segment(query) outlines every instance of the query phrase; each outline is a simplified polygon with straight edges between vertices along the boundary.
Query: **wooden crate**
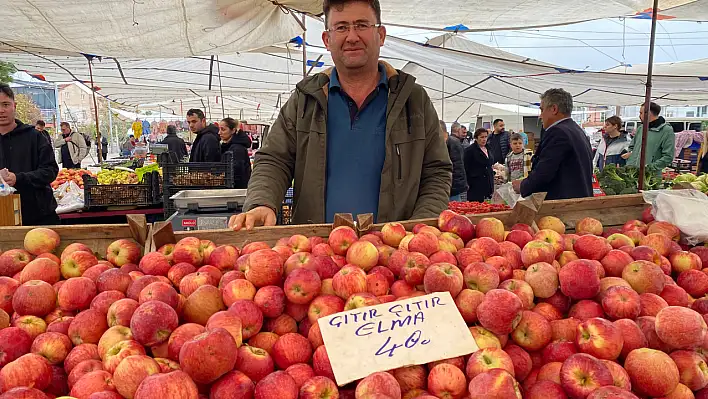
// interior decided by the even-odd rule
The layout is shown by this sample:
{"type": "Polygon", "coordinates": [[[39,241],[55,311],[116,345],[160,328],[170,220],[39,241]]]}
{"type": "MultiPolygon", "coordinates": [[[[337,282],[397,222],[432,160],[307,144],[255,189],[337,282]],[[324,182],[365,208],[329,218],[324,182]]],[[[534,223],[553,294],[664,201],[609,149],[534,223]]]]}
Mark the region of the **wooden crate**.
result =
{"type": "MultiPolygon", "coordinates": [[[[523,223],[535,226],[535,221],[541,217],[549,215],[558,217],[565,223],[568,231],[574,230],[576,222],[585,217],[591,217],[599,220],[606,227],[620,226],[630,219],[641,219],[641,215],[646,205],[641,194],[625,195],[563,200],[544,201],[545,193],[539,193],[521,201],[512,210],[499,212],[471,215],[465,216],[476,224],[483,218],[498,218],[508,228],[517,223],[523,223]]],[[[299,234],[309,237],[314,236],[327,237],[333,228],[340,225],[355,226],[350,215],[338,215],[334,224],[292,225],[288,226],[260,227],[253,230],[236,232],[228,230],[172,232],[171,223],[154,223],[146,247],[146,251],[154,251],[163,245],[176,242],[185,237],[196,237],[200,239],[213,241],[217,245],[231,244],[240,247],[248,243],[262,241],[272,246],[281,238],[299,234]]],[[[359,215],[356,226],[360,235],[379,230],[385,225],[371,223],[371,215],[359,215]]],[[[438,218],[401,221],[407,231],[411,231],[416,224],[437,226],[438,218]]]]}
{"type": "MultiPolygon", "coordinates": [[[[114,241],[121,239],[131,239],[143,246],[148,236],[150,227],[146,222],[144,215],[128,215],[128,224],[71,225],[63,226],[47,226],[58,233],[61,239],[61,243],[56,253],[60,254],[67,245],[76,242],[86,244],[102,258],[105,257],[107,247],[114,241]]],[[[24,238],[27,232],[36,227],[32,226],[18,226],[16,227],[0,227],[0,251],[4,252],[10,249],[24,249],[24,238]]]]}
{"type": "Polygon", "coordinates": [[[22,226],[20,194],[11,194],[6,196],[0,196],[0,226],[22,226]]]}

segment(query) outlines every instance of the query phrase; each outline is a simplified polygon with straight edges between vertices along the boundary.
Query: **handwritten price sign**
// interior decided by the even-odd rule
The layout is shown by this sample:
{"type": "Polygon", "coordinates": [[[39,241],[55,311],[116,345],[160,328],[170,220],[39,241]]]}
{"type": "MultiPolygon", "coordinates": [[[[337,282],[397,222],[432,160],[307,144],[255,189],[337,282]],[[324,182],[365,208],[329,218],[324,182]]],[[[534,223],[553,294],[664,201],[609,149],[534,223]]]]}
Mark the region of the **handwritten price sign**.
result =
{"type": "Polygon", "coordinates": [[[474,352],[479,349],[448,291],[394,302],[342,312],[319,319],[318,322],[334,373],[338,385],[342,386],[375,372],[389,370],[405,366],[430,363],[434,361],[466,355],[474,352]]]}

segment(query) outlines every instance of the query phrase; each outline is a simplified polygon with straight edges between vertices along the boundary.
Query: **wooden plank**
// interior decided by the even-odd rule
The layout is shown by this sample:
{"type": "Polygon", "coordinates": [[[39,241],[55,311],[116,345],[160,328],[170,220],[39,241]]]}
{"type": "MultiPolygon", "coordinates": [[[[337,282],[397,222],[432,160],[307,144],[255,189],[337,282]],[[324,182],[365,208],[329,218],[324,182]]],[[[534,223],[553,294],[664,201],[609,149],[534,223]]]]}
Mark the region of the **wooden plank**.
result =
{"type": "MultiPolygon", "coordinates": [[[[635,206],[629,206],[627,207],[620,207],[586,210],[576,210],[557,213],[552,215],[561,219],[565,224],[567,230],[571,231],[575,229],[575,224],[581,219],[587,217],[595,218],[601,222],[605,228],[612,227],[618,227],[624,225],[628,220],[637,219],[641,219],[643,207],[635,206]]],[[[539,217],[547,215],[545,214],[539,214],[539,217]]]]}
{"type": "Polygon", "coordinates": [[[217,246],[228,244],[235,245],[239,247],[252,242],[265,242],[272,246],[281,238],[299,234],[309,237],[313,236],[328,237],[332,229],[332,224],[315,224],[309,225],[274,226],[270,227],[257,227],[250,231],[242,230],[237,232],[230,230],[184,231],[174,232],[174,236],[177,241],[186,237],[196,237],[200,239],[213,241],[217,246]]]}
{"type": "Polygon", "coordinates": [[[558,213],[572,211],[613,208],[631,206],[644,206],[643,194],[638,194],[622,195],[612,196],[585,198],[562,200],[552,200],[544,201],[539,211],[539,215],[550,215],[557,216],[558,213]]]}
{"type": "MultiPolygon", "coordinates": [[[[75,242],[84,243],[94,250],[101,258],[105,257],[107,247],[114,241],[120,239],[134,239],[130,226],[127,224],[118,224],[114,225],[106,224],[101,224],[97,225],[48,226],[58,233],[61,239],[61,243],[56,253],[59,254],[68,245],[75,242]]],[[[28,231],[34,228],[33,226],[18,226],[16,227],[0,227],[0,251],[5,251],[24,247],[24,237],[28,231]]]]}
{"type": "MultiPolygon", "coordinates": [[[[496,218],[502,221],[509,228],[514,223],[510,224],[512,213],[511,209],[510,211],[495,212],[470,215],[464,215],[476,225],[482,218],[496,218]]],[[[423,219],[404,221],[399,222],[404,226],[407,231],[412,231],[414,226],[418,224],[423,224],[438,227],[438,218],[426,218],[428,219],[423,219]]],[[[368,231],[380,231],[385,224],[386,223],[380,223],[376,224],[373,224],[368,231]]]]}

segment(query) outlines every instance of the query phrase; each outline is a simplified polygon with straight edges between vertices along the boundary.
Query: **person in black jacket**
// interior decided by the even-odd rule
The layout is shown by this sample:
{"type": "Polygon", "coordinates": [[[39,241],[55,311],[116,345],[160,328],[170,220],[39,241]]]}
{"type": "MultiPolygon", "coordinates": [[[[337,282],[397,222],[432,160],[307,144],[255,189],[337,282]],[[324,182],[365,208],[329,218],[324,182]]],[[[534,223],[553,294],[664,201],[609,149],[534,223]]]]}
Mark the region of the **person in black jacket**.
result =
{"type": "Polygon", "coordinates": [[[189,162],[219,162],[221,158],[220,146],[219,142],[218,127],[215,125],[207,123],[204,113],[198,109],[190,109],[187,113],[187,121],[189,125],[190,131],[197,135],[192,145],[189,162]]]}
{"type": "Polygon", "coordinates": [[[56,212],[57,204],[54,198],[50,183],[56,179],[59,170],[53,152],[52,146],[41,133],[36,130],[34,126],[25,124],[15,118],[16,106],[12,89],[6,84],[0,84],[0,168],[7,184],[15,188],[20,196],[22,220],[23,225],[55,225],[61,222],[56,212]]]}
{"type": "MultiPolygon", "coordinates": [[[[456,122],[451,125],[451,134],[447,140],[447,147],[450,158],[453,165],[452,183],[450,195],[450,201],[462,201],[461,194],[466,194],[468,187],[464,161],[464,150],[461,141],[467,133],[463,133],[463,131],[459,123],[456,122]]],[[[443,122],[441,122],[441,129],[445,126],[443,122]]]]}
{"type": "Polygon", "coordinates": [[[50,144],[53,148],[53,139],[52,139],[50,134],[49,133],[46,129],[46,123],[42,120],[38,120],[35,125],[35,128],[38,132],[42,134],[42,135],[50,144]]]}
{"type": "Polygon", "coordinates": [[[482,202],[486,199],[492,197],[494,186],[494,173],[492,167],[495,161],[487,143],[489,132],[484,128],[479,128],[475,130],[474,137],[475,141],[469,147],[464,150],[464,166],[469,187],[467,191],[467,201],[473,201],[482,202]]]}
{"type": "Polygon", "coordinates": [[[251,140],[245,132],[239,128],[239,123],[232,118],[225,118],[219,124],[219,135],[222,141],[221,146],[221,153],[223,158],[226,152],[231,152],[233,157],[234,167],[234,188],[241,189],[246,189],[251,175],[251,166],[250,159],[248,155],[248,149],[251,145],[251,140]]]}
{"type": "Polygon", "coordinates": [[[504,164],[506,160],[506,156],[510,152],[509,133],[505,129],[505,122],[501,119],[497,119],[493,121],[493,131],[488,140],[488,144],[496,163],[504,164]]]}
{"type": "Polygon", "coordinates": [[[161,144],[167,144],[169,153],[175,154],[177,162],[182,162],[188,154],[187,148],[184,140],[177,135],[177,131],[175,126],[169,125],[171,126],[167,126],[166,136],[161,142],[161,144]]]}
{"type": "Polygon", "coordinates": [[[562,89],[550,89],[541,96],[541,117],[545,131],[536,153],[532,160],[532,168],[527,178],[512,182],[514,189],[525,197],[537,192],[546,192],[549,200],[589,197],[593,197],[592,180],[593,169],[592,164],[592,150],[589,142],[583,130],[570,117],[573,107],[573,100],[571,94],[562,89]]]}

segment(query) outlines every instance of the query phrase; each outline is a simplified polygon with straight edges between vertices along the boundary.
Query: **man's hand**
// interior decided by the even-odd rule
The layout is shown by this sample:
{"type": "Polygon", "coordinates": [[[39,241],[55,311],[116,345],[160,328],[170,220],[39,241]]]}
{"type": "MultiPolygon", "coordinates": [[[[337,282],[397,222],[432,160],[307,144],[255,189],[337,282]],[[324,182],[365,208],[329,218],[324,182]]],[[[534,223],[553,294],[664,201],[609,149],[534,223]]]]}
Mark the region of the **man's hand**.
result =
{"type": "Polygon", "coordinates": [[[514,190],[516,193],[520,193],[520,188],[522,180],[518,179],[520,180],[516,180],[512,181],[512,186],[514,190]]]}
{"type": "Polygon", "coordinates": [[[276,223],[276,214],[271,208],[264,206],[259,206],[249,211],[249,212],[231,216],[228,225],[229,228],[235,231],[238,231],[245,227],[246,230],[251,230],[255,227],[260,226],[274,226],[276,223]]]}
{"type": "Polygon", "coordinates": [[[14,187],[17,181],[16,179],[16,175],[13,173],[8,171],[6,174],[3,174],[3,177],[5,181],[9,186],[14,187]]]}
{"type": "Polygon", "coordinates": [[[628,152],[623,154],[622,153],[621,158],[626,160],[630,157],[632,153],[630,152],[628,152]]]}
{"type": "Polygon", "coordinates": [[[65,138],[64,137],[65,142],[71,142],[71,137],[69,136],[65,138]]]}

